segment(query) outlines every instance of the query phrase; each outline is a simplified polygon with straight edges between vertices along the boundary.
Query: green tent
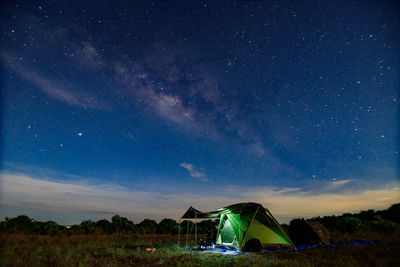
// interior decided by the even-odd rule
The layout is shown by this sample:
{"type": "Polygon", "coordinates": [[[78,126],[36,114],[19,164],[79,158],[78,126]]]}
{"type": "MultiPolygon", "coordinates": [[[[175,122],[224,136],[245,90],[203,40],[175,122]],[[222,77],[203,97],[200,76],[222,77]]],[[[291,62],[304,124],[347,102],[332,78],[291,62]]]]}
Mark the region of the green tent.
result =
{"type": "Polygon", "coordinates": [[[246,242],[252,239],[258,239],[263,247],[271,247],[290,246],[294,247],[290,239],[284,232],[282,228],[269,211],[260,204],[256,203],[240,203],[232,205],[211,212],[201,212],[191,207],[188,210],[182,217],[183,220],[195,220],[195,221],[207,219],[220,219],[216,243],[217,244],[227,244],[236,246],[241,249],[245,246],[246,242]]]}

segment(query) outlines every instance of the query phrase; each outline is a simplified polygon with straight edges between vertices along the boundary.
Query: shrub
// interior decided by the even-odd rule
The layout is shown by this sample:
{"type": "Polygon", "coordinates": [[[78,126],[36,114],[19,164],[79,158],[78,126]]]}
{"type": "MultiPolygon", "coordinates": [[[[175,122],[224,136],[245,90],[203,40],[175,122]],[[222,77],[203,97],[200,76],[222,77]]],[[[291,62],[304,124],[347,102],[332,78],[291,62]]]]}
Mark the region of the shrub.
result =
{"type": "Polygon", "coordinates": [[[148,219],[144,219],[141,223],[138,224],[139,231],[142,233],[147,234],[153,234],[157,232],[158,225],[157,225],[156,221],[148,219]]]}
{"type": "Polygon", "coordinates": [[[396,231],[400,232],[400,225],[394,222],[387,220],[383,219],[379,216],[375,216],[373,221],[369,222],[368,225],[375,231],[388,233],[392,233],[396,231]]]}
{"type": "Polygon", "coordinates": [[[159,223],[157,232],[163,234],[174,234],[178,232],[178,225],[176,221],[171,219],[166,219],[168,218],[164,219],[159,223]]]}
{"type": "Polygon", "coordinates": [[[363,222],[359,219],[354,217],[348,216],[344,217],[343,217],[338,220],[338,229],[343,232],[349,233],[362,230],[365,226],[363,222]]]}

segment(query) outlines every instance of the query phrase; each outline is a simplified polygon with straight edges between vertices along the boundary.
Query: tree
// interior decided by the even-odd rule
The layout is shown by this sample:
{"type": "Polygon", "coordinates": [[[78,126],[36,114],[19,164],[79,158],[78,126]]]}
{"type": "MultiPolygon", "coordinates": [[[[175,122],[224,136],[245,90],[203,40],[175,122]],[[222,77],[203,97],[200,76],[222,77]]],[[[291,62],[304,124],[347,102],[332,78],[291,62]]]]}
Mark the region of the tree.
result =
{"type": "Polygon", "coordinates": [[[141,223],[138,224],[139,231],[142,233],[147,234],[153,234],[157,232],[158,225],[157,225],[156,221],[148,219],[144,219],[141,223]]]}
{"type": "Polygon", "coordinates": [[[6,218],[6,227],[9,232],[19,232],[30,233],[34,227],[33,219],[32,219],[25,215],[24,215],[17,216],[19,217],[8,219],[10,218],[6,218]]]}
{"type": "Polygon", "coordinates": [[[44,223],[44,226],[46,234],[51,235],[55,235],[60,233],[62,229],[61,228],[56,222],[52,221],[46,221],[48,222],[44,223]]]}
{"type": "Polygon", "coordinates": [[[158,231],[156,232],[163,234],[174,234],[177,232],[178,226],[177,222],[174,220],[165,218],[160,222],[158,226],[158,231]]]}
{"type": "Polygon", "coordinates": [[[212,220],[204,220],[206,221],[201,221],[197,226],[197,232],[200,233],[212,235],[217,231],[219,224],[212,220]]]}
{"type": "Polygon", "coordinates": [[[113,233],[113,227],[112,223],[105,219],[103,219],[96,222],[96,231],[100,232],[102,234],[109,234],[113,233]]]}
{"type": "Polygon", "coordinates": [[[87,234],[92,234],[94,232],[95,226],[95,222],[94,222],[90,220],[85,220],[81,222],[80,227],[80,233],[87,234]]]}
{"type": "Polygon", "coordinates": [[[124,233],[133,232],[135,227],[134,223],[125,217],[123,217],[119,215],[114,215],[112,218],[112,225],[114,232],[118,234],[120,233],[124,233]]]}
{"type": "Polygon", "coordinates": [[[340,231],[349,233],[361,230],[365,227],[363,221],[355,217],[347,216],[345,217],[343,217],[338,220],[338,227],[340,231]]]}
{"type": "Polygon", "coordinates": [[[397,223],[400,224],[400,203],[392,205],[389,209],[387,209],[386,213],[383,217],[386,219],[392,220],[392,221],[397,223]]]}

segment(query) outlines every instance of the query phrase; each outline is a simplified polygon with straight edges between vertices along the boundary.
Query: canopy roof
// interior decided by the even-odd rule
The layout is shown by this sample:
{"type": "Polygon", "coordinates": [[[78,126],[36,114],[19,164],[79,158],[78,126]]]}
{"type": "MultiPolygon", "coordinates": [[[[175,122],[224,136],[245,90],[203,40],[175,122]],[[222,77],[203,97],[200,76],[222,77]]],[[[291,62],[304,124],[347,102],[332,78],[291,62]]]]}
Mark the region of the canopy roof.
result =
{"type": "Polygon", "coordinates": [[[219,213],[215,212],[202,212],[190,206],[190,207],[184,214],[181,218],[181,220],[200,220],[215,219],[219,219],[220,215],[219,213]]]}
{"type": "Polygon", "coordinates": [[[196,209],[191,206],[190,207],[184,214],[181,218],[184,219],[190,219],[197,218],[195,219],[202,217],[200,216],[204,215],[204,213],[196,209]]]}

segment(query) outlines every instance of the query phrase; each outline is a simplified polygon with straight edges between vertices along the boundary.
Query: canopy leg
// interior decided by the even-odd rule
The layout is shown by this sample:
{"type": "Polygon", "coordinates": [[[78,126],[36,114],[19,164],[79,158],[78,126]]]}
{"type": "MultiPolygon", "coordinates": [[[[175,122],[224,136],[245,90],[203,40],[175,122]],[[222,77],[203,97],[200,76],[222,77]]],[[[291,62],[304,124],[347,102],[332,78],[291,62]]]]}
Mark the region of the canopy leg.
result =
{"type": "Polygon", "coordinates": [[[186,237],[185,250],[186,252],[186,249],[188,241],[189,227],[189,222],[187,219],[187,230],[186,237]]]}
{"type": "MultiPolygon", "coordinates": [[[[195,247],[197,244],[197,222],[195,219],[194,225],[195,223],[195,247]]],[[[197,212],[195,212],[195,218],[196,220],[197,218],[197,212]]]]}
{"type": "Polygon", "coordinates": [[[178,248],[180,245],[180,239],[181,225],[181,221],[179,221],[178,234],[178,248]]]}

